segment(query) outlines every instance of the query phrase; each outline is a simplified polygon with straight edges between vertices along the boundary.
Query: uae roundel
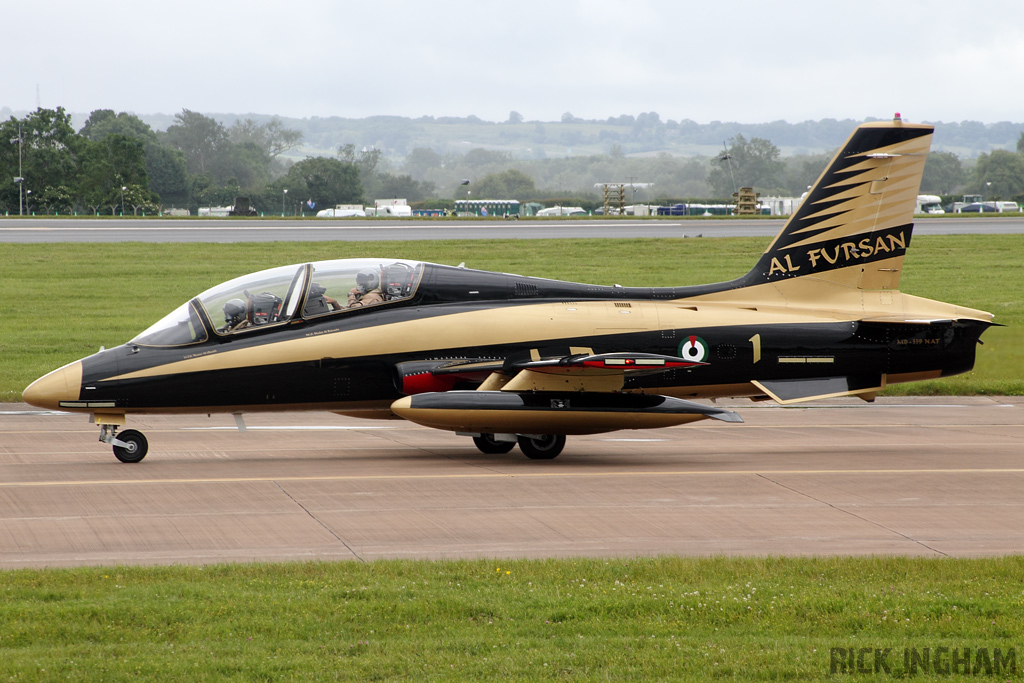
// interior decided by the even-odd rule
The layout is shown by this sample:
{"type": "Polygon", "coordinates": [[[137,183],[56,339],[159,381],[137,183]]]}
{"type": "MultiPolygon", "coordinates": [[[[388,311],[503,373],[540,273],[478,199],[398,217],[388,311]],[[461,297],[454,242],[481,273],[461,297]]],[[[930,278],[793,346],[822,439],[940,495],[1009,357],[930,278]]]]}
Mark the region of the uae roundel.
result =
{"type": "Polygon", "coordinates": [[[706,342],[699,337],[691,335],[686,338],[680,345],[679,350],[679,356],[693,362],[700,362],[705,360],[708,355],[708,347],[706,342]]]}

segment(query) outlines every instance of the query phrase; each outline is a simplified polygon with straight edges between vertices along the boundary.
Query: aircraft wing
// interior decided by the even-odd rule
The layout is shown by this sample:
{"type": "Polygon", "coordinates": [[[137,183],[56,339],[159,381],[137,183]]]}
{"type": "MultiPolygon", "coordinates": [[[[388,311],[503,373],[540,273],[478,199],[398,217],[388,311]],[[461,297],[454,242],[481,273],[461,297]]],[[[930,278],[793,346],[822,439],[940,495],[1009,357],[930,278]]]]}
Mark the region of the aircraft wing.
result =
{"type": "Polygon", "coordinates": [[[503,391],[535,391],[618,392],[623,388],[626,376],[654,374],[678,368],[702,366],[707,364],[679,357],[645,353],[618,352],[603,354],[581,353],[557,358],[527,360],[511,363],[502,375],[491,376],[480,389],[499,389],[503,391]]]}
{"type": "Polygon", "coordinates": [[[743,422],[736,412],[665,396],[621,392],[626,375],[658,373],[673,369],[707,365],[681,357],[627,352],[596,354],[587,352],[549,358],[532,357],[520,360],[470,359],[403,364],[403,386],[410,395],[392,404],[392,411],[397,415],[426,426],[468,433],[565,434],[585,434],[627,429],[673,426],[708,418],[728,422],[743,422]],[[478,380],[487,374],[475,390],[459,390],[459,381],[478,380]]]}
{"type": "Polygon", "coordinates": [[[466,384],[479,384],[479,390],[526,391],[573,391],[616,392],[621,390],[626,376],[648,375],[674,369],[708,365],[680,357],[646,353],[617,352],[604,354],[580,353],[548,358],[532,357],[519,360],[497,359],[482,359],[426,360],[401,363],[398,368],[402,383],[403,393],[410,394],[452,390],[466,384]]]}
{"type": "Polygon", "coordinates": [[[525,361],[511,364],[513,368],[555,374],[601,370],[608,370],[625,374],[653,374],[676,368],[707,365],[707,363],[693,361],[685,358],[647,353],[616,352],[603,354],[581,353],[553,359],[544,359],[525,361]]]}

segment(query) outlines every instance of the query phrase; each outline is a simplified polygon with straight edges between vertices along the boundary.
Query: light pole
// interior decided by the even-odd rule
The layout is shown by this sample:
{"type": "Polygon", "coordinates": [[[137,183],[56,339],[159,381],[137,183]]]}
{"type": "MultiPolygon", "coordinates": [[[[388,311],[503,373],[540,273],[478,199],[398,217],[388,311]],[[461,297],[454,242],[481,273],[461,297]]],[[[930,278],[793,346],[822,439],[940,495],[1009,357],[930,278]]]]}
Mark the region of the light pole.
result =
{"type": "Polygon", "coordinates": [[[23,215],[23,207],[24,203],[23,196],[23,186],[24,178],[19,176],[14,178],[14,182],[19,184],[19,216],[23,215]]]}
{"type": "Polygon", "coordinates": [[[26,211],[30,211],[30,202],[32,191],[33,190],[26,190],[25,193],[25,202],[26,206],[25,209],[26,211]]]}
{"type": "Polygon", "coordinates": [[[283,189],[282,200],[282,213],[281,211],[282,218],[284,217],[285,207],[285,202],[286,196],[288,192],[288,189],[283,189]]]}
{"type": "Polygon", "coordinates": [[[14,182],[19,183],[19,216],[24,215],[24,202],[23,185],[24,181],[22,167],[22,130],[20,122],[18,137],[10,140],[12,144],[17,142],[19,147],[19,176],[14,178],[14,182]]]}
{"type": "MultiPolygon", "coordinates": [[[[470,200],[471,192],[467,187],[466,204],[465,208],[467,213],[470,211],[470,200]]],[[[464,186],[468,186],[470,183],[470,179],[463,179],[460,183],[460,185],[464,186]]],[[[458,215],[458,212],[455,213],[458,215]]]]}
{"type": "Polygon", "coordinates": [[[124,191],[126,190],[126,186],[122,186],[121,189],[121,215],[123,218],[124,214],[124,191]]]}

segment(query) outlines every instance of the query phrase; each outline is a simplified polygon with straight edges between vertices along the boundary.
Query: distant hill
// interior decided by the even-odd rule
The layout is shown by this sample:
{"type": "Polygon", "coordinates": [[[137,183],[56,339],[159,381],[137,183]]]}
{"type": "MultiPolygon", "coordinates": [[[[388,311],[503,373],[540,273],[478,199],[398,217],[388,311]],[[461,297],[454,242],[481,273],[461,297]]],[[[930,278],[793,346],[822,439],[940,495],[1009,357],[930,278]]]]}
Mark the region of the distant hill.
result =
{"type": "MultiPolygon", "coordinates": [[[[535,121],[491,123],[474,117],[422,117],[414,119],[394,116],[379,116],[357,119],[339,117],[281,118],[287,127],[303,132],[304,144],[297,156],[333,154],[339,146],[350,143],[360,147],[376,147],[389,157],[404,157],[414,148],[429,148],[441,154],[466,152],[476,147],[509,152],[517,159],[536,159],[609,154],[616,146],[625,156],[651,156],[663,152],[676,156],[713,156],[722,150],[724,142],[737,135],[768,139],[786,156],[834,151],[861,121],[828,119],[795,123],[780,121],[758,124],[726,122],[662,121],[655,112],[634,117],[629,114],[604,120],[535,121]]],[[[997,149],[1014,150],[1024,123],[1001,122],[992,124],[968,121],[948,123],[935,122],[936,128],[933,150],[953,152],[964,159],[997,149]]],[[[263,124],[272,117],[268,115],[208,113],[228,126],[245,117],[263,124]]],[[[164,130],[174,117],[158,116],[149,125],[164,130]]]]}
{"type": "MultiPolygon", "coordinates": [[[[749,124],[714,121],[703,125],[690,120],[663,120],[655,111],[634,116],[628,114],[598,121],[568,117],[561,121],[488,122],[475,117],[420,117],[376,116],[358,119],[339,117],[281,118],[286,127],[303,132],[304,145],[290,153],[293,158],[334,154],[341,145],[381,149],[385,157],[403,158],[416,148],[429,148],[441,154],[462,154],[475,148],[503,151],[523,160],[614,154],[629,156],[654,156],[660,153],[686,157],[715,155],[723,149],[723,143],[737,135],[769,139],[786,156],[832,152],[861,121],[851,119],[749,124]]],[[[1024,127],[1024,123],[963,121],[947,123],[937,121],[933,150],[952,152],[965,159],[997,149],[1014,150],[1024,127]]],[[[241,118],[265,124],[273,115],[202,112],[229,126],[241,118]]],[[[174,122],[174,114],[135,114],[156,130],[164,130],[174,122]]],[[[79,130],[90,113],[73,113],[72,119],[79,130]]],[[[0,107],[0,117],[25,116],[28,112],[17,112],[0,107]]]]}

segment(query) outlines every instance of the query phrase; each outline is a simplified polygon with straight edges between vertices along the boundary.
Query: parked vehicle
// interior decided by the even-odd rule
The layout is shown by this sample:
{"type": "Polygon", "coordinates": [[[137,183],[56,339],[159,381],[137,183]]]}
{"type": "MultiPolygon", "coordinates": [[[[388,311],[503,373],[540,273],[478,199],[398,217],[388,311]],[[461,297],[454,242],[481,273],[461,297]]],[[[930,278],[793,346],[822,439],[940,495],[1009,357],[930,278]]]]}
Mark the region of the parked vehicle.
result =
{"type": "Polygon", "coordinates": [[[570,207],[556,206],[543,209],[537,212],[536,216],[540,217],[551,216],[571,216],[588,215],[586,211],[580,207],[570,207]]]}
{"type": "Polygon", "coordinates": [[[230,209],[228,213],[229,216],[254,216],[258,215],[256,210],[251,204],[249,197],[236,197],[233,205],[230,209]]]}

